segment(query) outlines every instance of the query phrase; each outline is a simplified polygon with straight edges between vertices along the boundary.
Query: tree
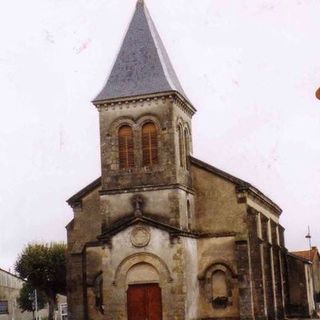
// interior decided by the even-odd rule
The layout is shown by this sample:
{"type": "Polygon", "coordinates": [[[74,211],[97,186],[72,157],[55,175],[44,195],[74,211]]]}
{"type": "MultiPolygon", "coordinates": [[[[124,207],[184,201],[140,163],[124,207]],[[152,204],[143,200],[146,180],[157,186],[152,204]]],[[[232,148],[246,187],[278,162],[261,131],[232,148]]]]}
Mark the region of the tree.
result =
{"type": "Polygon", "coordinates": [[[54,315],[54,311],[56,307],[56,298],[57,294],[66,294],[66,259],[65,255],[66,251],[66,245],[63,243],[53,243],[49,244],[31,244],[27,245],[19,256],[14,268],[21,278],[26,279],[31,286],[42,291],[46,295],[49,305],[49,320],[53,320],[54,315]]]}
{"type": "MultiPolygon", "coordinates": [[[[33,313],[33,317],[34,319],[35,305],[35,293],[35,289],[27,282],[26,281],[20,291],[19,295],[17,299],[17,302],[22,312],[28,311],[33,313]]],[[[47,301],[45,294],[41,291],[37,290],[37,305],[39,310],[44,308],[47,301]]]]}

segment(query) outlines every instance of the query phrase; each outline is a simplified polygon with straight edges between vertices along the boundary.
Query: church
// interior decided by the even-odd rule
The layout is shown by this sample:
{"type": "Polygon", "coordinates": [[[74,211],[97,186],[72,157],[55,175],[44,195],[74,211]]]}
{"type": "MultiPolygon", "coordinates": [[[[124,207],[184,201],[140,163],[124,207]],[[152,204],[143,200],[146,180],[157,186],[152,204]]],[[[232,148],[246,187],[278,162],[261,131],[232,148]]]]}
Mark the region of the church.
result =
{"type": "MultiPolygon", "coordinates": [[[[93,102],[99,114],[101,159],[101,177],[81,190],[67,201],[74,211],[74,217],[67,227],[68,246],[67,271],[69,320],[113,320],[256,319],[283,319],[288,315],[290,302],[287,250],[284,241],[284,229],[279,222],[281,208],[251,184],[214,167],[192,156],[192,118],[196,111],[180,84],[161,39],[143,1],[139,0],[132,19],[106,84],[93,102]]],[[[312,289],[306,278],[304,287],[307,299],[301,302],[303,312],[310,316],[312,309],[310,293],[312,289]]],[[[301,265],[304,269],[308,261],[302,261],[301,265]]]]}

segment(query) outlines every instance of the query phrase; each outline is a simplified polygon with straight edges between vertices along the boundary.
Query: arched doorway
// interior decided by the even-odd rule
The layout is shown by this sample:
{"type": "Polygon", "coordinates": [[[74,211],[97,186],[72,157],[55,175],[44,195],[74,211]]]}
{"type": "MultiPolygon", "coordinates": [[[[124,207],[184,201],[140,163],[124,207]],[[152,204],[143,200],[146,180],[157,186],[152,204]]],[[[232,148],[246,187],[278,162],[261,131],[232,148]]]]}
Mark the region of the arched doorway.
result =
{"type": "Polygon", "coordinates": [[[127,295],[127,304],[128,320],[162,320],[162,302],[161,289],[159,285],[159,275],[157,270],[151,265],[147,263],[139,263],[129,268],[127,275],[127,282],[128,286],[127,295]]]}

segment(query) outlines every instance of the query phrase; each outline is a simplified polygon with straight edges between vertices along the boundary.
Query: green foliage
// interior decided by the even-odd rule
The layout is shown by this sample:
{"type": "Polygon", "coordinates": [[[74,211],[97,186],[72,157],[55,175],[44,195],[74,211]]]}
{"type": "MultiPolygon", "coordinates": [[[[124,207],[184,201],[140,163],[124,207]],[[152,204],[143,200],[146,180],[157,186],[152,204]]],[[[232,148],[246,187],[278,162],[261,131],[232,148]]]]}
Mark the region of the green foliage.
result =
{"type": "MultiPolygon", "coordinates": [[[[35,306],[33,302],[34,300],[34,288],[28,283],[26,281],[20,291],[19,297],[17,299],[18,305],[22,312],[27,311],[31,312],[35,311],[35,306]]],[[[47,299],[44,293],[38,290],[37,291],[37,298],[38,310],[42,309],[44,308],[46,303],[47,303],[47,299]]]]}
{"type": "Polygon", "coordinates": [[[15,269],[22,279],[26,279],[31,286],[45,293],[49,304],[49,319],[52,320],[54,315],[54,311],[56,304],[56,294],[66,294],[66,245],[63,243],[53,243],[49,244],[28,244],[20,255],[15,265],[15,269]]]}
{"type": "Polygon", "coordinates": [[[33,287],[41,290],[48,295],[65,294],[66,290],[66,259],[65,257],[66,247],[64,243],[53,243],[49,244],[29,244],[20,255],[15,265],[15,269],[21,278],[26,279],[33,287]]]}

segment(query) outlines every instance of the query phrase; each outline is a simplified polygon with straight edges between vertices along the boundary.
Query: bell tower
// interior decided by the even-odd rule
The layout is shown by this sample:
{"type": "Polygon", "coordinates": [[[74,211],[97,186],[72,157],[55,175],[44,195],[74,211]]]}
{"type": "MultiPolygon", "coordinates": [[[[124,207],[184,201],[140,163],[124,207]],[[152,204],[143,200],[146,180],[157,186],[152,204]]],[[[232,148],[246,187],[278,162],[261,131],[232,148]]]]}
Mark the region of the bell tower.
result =
{"type": "Polygon", "coordinates": [[[192,135],[191,119],[196,110],[186,96],[171,64],[168,55],[145,5],[143,1],[138,1],[134,14],[114,65],[105,85],[93,102],[99,111],[100,123],[102,183],[101,199],[104,207],[107,224],[129,214],[131,209],[124,203],[130,203],[129,198],[139,194],[144,198],[145,210],[150,214],[160,216],[159,206],[163,206],[163,211],[170,211],[161,215],[166,217],[166,221],[177,225],[181,224],[179,213],[182,201],[187,205],[185,200],[181,200],[182,193],[192,193],[192,184],[189,169],[188,157],[192,150],[192,135]]]}

